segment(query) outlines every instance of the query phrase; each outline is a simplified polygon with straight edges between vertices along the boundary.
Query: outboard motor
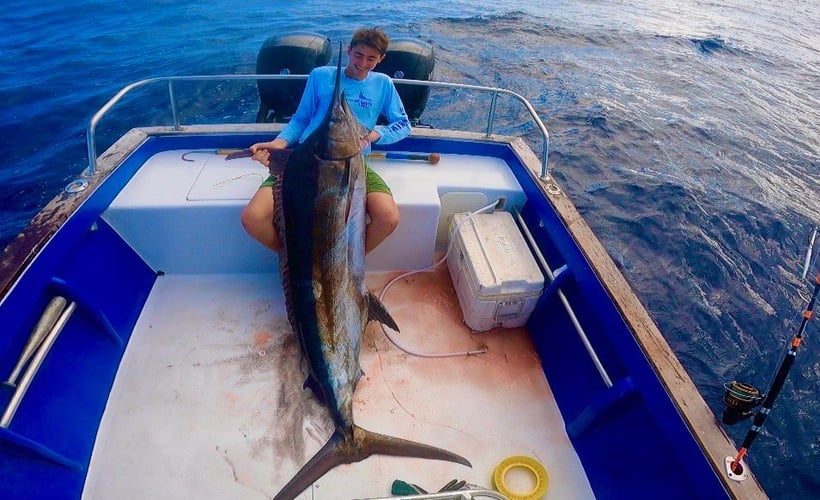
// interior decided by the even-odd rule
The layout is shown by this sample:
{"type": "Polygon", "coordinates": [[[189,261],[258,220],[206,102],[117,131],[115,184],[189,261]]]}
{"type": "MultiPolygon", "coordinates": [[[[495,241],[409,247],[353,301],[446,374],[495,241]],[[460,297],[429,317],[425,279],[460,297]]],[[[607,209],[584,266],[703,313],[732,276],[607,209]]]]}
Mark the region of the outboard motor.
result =
{"type": "MultiPolygon", "coordinates": [[[[435,61],[432,45],[414,38],[396,38],[391,40],[384,60],[374,70],[386,74],[393,78],[428,81],[432,79],[435,61]]],[[[421,86],[396,84],[397,89],[412,125],[419,125],[420,117],[426,106],[432,88],[421,86]]]]}
{"type": "MultiPolygon", "coordinates": [[[[328,64],[331,58],[331,43],[329,38],[311,32],[294,32],[268,38],[263,44],[258,53],[256,69],[256,74],[308,75],[313,68],[328,64]]],[[[260,107],[256,118],[257,123],[285,122],[292,116],[298,106],[306,84],[305,80],[258,80],[257,83],[260,100],[260,107]]]]}

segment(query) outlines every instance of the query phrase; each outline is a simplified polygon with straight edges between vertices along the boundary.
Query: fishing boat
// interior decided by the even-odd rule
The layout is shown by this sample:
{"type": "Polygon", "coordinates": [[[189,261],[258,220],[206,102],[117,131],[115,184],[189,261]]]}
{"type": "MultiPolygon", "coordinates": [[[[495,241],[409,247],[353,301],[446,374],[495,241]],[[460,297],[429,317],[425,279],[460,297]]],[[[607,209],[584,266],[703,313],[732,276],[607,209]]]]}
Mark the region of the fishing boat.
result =
{"type": "MultiPolygon", "coordinates": [[[[486,116],[482,130],[462,130],[416,126],[408,139],[373,152],[368,162],[392,188],[402,218],[395,232],[367,257],[367,283],[399,325],[400,333],[370,324],[358,358],[364,374],[355,390],[354,415],[359,426],[443,448],[467,458],[473,467],[421,459],[376,456],[329,471],[297,498],[382,498],[406,495],[396,485],[410,485],[415,498],[766,498],[748,466],[728,468],[736,449],[631,288],[548,168],[549,132],[525,97],[504,89],[435,81],[426,65],[421,74],[410,69],[390,69],[416,124],[431,92],[457,93],[486,116]],[[521,107],[541,141],[539,154],[527,140],[494,132],[496,104],[502,99],[521,107]],[[422,495],[421,490],[436,491],[454,478],[462,490],[422,495]]],[[[257,83],[261,94],[297,99],[308,68],[243,75],[157,77],[127,85],[92,117],[88,129],[89,168],[51,201],[4,251],[0,265],[0,376],[5,382],[0,392],[0,495],[4,498],[268,498],[274,495],[334,431],[326,410],[303,385],[305,378],[299,346],[287,320],[276,256],[243,233],[238,216],[268,171],[249,158],[226,161],[225,153],[271,138],[283,125],[269,119],[282,105],[261,104],[256,123],[183,123],[180,94],[186,83],[238,81],[257,83]],[[136,123],[99,155],[97,125],[125,100],[138,100],[142,89],[167,88],[170,124],[136,123]]],[[[393,59],[432,57],[423,41],[392,43],[393,59]]],[[[289,49],[325,54],[323,41],[302,35],[289,49]]],[[[281,39],[264,50],[280,50],[281,39]]]]}

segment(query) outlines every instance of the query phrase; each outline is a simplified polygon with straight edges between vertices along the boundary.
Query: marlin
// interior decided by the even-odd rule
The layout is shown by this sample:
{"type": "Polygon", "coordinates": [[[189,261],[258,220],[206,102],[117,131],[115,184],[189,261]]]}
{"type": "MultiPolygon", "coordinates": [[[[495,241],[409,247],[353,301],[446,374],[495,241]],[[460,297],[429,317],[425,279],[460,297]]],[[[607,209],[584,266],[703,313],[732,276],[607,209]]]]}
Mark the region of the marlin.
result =
{"type": "Polygon", "coordinates": [[[288,318],[300,341],[301,349],[309,367],[309,375],[305,383],[328,408],[335,426],[334,432],[327,443],[278,493],[274,499],[292,499],[335,466],[360,461],[374,454],[445,460],[472,466],[465,458],[443,449],[369,431],[355,425],[353,421],[353,393],[362,373],[358,360],[362,336],[369,321],[376,320],[398,331],[398,326],[380,301],[368,291],[365,282],[364,255],[366,175],[361,140],[367,133],[350,111],[340,84],[341,69],[341,44],[333,100],[321,124],[307,139],[291,150],[271,151],[271,172],[281,172],[275,188],[275,220],[283,245],[279,260],[288,318]]]}

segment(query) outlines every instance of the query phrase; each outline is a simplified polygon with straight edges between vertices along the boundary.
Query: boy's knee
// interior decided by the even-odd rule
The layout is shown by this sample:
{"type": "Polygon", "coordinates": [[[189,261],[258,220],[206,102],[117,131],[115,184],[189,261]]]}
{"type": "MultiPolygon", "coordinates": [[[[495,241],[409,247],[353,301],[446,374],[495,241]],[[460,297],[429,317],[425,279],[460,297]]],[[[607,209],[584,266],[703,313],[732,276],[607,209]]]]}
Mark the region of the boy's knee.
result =
{"type": "Polygon", "coordinates": [[[241,212],[240,218],[240,222],[243,227],[245,231],[252,234],[256,232],[260,224],[260,217],[253,210],[247,207],[241,212]]]}
{"type": "Polygon", "coordinates": [[[381,225],[393,229],[399,224],[399,212],[398,207],[392,197],[388,196],[382,196],[378,193],[380,196],[372,196],[367,199],[367,210],[372,223],[374,221],[381,225]]]}
{"type": "Polygon", "coordinates": [[[391,232],[398,226],[400,218],[399,217],[399,212],[396,206],[391,207],[384,207],[376,213],[371,215],[371,223],[375,223],[386,230],[391,232]]]}
{"type": "Polygon", "coordinates": [[[247,231],[252,224],[252,216],[247,206],[242,211],[240,215],[240,222],[244,229],[247,231]]]}
{"type": "Polygon", "coordinates": [[[383,218],[383,222],[386,227],[390,227],[391,229],[395,229],[399,223],[399,213],[397,205],[392,205],[392,207],[384,212],[383,218]]]}
{"type": "Polygon", "coordinates": [[[257,211],[246,207],[240,214],[240,222],[247,234],[269,248],[278,253],[282,248],[282,243],[278,236],[275,226],[271,217],[261,214],[257,211]]]}
{"type": "Polygon", "coordinates": [[[391,213],[390,217],[389,218],[389,226],[391,229],[391,231],[395,229],[398,225],[400,221],[399,211],[396,207],[391,213]]]}

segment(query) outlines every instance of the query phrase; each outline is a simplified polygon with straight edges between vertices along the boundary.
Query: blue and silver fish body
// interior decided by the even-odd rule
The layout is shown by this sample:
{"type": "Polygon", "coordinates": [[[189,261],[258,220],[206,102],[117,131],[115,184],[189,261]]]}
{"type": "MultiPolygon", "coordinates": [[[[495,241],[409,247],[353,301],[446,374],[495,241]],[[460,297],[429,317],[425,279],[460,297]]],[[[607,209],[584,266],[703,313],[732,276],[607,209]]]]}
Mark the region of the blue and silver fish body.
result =
{"type": "Polygon", "coordinates": [[[377,298],[366,289],[364,259],[366,175],[361,143],[366,132],[351,113],[340,87],[341,49],[333,101],[322,123],[305,141],[289,152],[272,152],[271,170],[282,172],[275,189],[275,220],[283,245],[280,255],[280,270],[289,320],[298,338],[310,372],[306,383],[329,409],[336,428],[329,441],[274,498],[281,499],[293,498],[336,465],[360,461],[373,454],[418,457],[452,461],[470,466],[467,460],[446,450],[365,430],[353,423],[353,393],[360,377],[359,354],[362,337],[369,320],[377,320],[398,331],[397,325],[377,298]]]}
{"type": "Polygon", "coordinates": [[[327,126],[321,126],[302,144],[293,151],[284,169],[278,191],[280,222],[278,226],[283,243],[280,264],[289,316],[292,326],[298,335],[311,372],[309,384],[330,409],[337,427],[352,425],[352,395],[361,372],[358,361],[361,338],[368,320],[368,305],[371,299],[365,284],[364,262],[365,206],[365,169],[360,142],[362,129],[350,112],[343,95],[339,95],[326,117],[327,126]]]}

